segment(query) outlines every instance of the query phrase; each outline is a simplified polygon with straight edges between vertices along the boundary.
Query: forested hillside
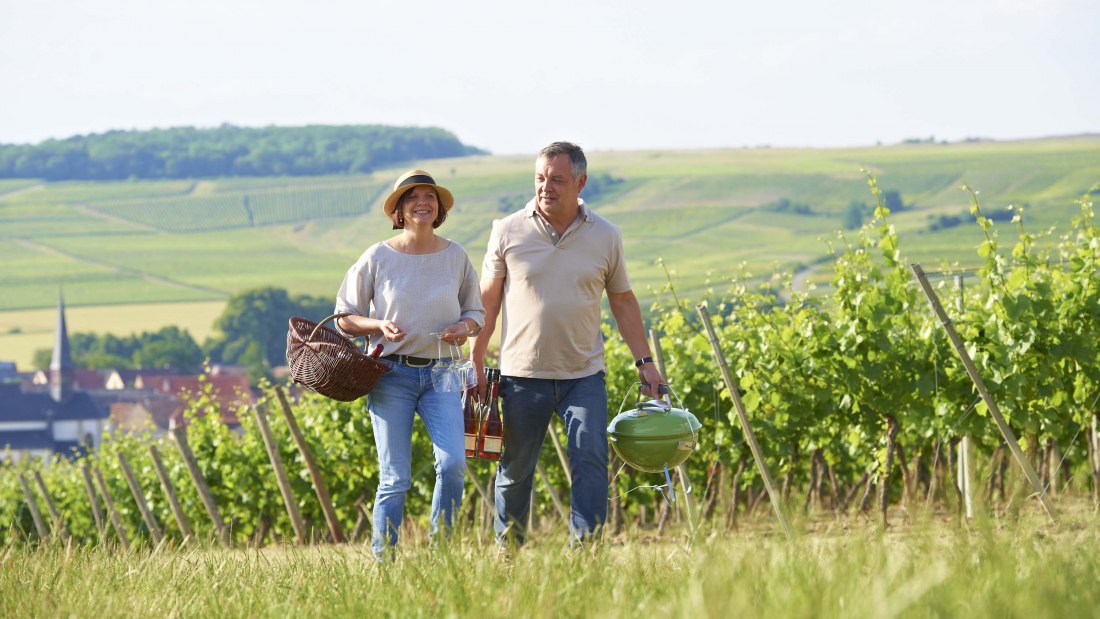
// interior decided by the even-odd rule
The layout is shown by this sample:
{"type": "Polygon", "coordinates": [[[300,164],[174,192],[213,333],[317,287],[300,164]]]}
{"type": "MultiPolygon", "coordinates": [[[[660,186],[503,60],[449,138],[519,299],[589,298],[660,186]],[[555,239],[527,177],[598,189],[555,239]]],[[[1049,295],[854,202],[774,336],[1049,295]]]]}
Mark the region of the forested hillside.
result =
{"type": "Polygon", "coordinates": [[[396,127],[377,125],[279,127],[250,128],[225,125],[217,128],[204,129],[187,127],[141,131],[118,131],[45,141],[36,145],[0,145],[0,178],[35,178],[53,180],[173,179],[236,176],[299,176],[370,172],[379,167],[412,160],[482,154],[481,150],[464,144],[453,134],[440,128],[396,127]]]}

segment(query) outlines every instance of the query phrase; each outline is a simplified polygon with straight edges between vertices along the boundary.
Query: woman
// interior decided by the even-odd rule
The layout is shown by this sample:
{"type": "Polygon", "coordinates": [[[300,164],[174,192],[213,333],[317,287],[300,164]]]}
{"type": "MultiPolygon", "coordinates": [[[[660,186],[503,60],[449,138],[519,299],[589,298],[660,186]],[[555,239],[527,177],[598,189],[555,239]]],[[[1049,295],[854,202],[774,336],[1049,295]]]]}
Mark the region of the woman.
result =
{"type": "MultiPolygon", "coordinates": [[[[463,247],[436,234],[453,204],[453,195],[424,171],[416,169],[400,175],[384,205],[384,211],[400,234],[370,247],[348,271],[339,290],[335,311],[355,314],[338,320],[338,325],[346,334],[367,336],[369,351],[380,343],[392,369],[380,378],[367,399],[378,454],[380,479],[373,511],[372,549],[379,561],[391,556],[402,519],[406,492],[410,489],[413,416],[418,412],[434,446],[436,479],[431,508],[431,532],[437,534],[442,519],[444,529],[449,528],[462,500],[465,466],[463,417],[459,392],[441,392],[433,388],[431,371],[441,353],[439,340],[461,346],[485,324],[477,275],[463,247]]],[[[443,344],[444,357],[450,359],[443,344]]]]}

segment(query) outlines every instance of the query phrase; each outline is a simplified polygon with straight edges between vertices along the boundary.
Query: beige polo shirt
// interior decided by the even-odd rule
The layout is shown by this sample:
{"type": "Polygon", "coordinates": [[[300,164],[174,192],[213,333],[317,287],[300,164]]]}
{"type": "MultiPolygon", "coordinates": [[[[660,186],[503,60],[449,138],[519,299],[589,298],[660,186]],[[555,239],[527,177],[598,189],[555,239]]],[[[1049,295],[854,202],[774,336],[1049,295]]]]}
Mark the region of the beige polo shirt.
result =
{"type": "Polygon", "coordinates": [[[502,375],[554,379],[580,378],[605,370],[603,341],[600,329],[600,303],[604,292],[621,293],[631,289],[626,269],[622,239],[617,227],[580,204],[580,215],[559,239],[551,227],[537,212],[533,198],[523,210],[502,219],[494,221],[482,270],[482,279],[505,279],[500,322],[502,375]]]}

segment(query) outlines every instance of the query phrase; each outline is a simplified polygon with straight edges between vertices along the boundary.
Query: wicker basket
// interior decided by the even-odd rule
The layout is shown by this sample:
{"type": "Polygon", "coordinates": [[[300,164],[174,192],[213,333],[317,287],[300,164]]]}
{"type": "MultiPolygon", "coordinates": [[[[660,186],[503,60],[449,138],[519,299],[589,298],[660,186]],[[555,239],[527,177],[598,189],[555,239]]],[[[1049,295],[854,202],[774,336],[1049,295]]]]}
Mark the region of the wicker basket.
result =
{"type": "Polygon", "coordinates": [[[328,322],[352,314],[340,313],[327,317],[319,323],[295,316],[289,320],[286,355],[292,379],[309,389],[335,400],[344,401],[353,401],[369,393],[381,375],[389,370],[389,366],[376,358],[361,352],[347,337],[323,325],[328,322]]]}

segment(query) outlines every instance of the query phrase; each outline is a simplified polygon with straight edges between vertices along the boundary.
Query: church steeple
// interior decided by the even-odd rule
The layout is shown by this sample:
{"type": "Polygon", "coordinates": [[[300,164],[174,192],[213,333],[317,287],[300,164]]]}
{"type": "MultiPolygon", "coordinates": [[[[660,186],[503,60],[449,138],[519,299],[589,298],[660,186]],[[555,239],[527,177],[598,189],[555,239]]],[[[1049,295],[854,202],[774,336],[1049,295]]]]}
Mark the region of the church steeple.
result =
{"type": "Polygon", "coordinates": [[[71,396],[73,388],[73,373],[74,365],[72,360],[65,318],[63,298],[59,290],[57,323],[54,346],[50,366],[50,392],[53,399],[58,402],[63,402],[71,396]]]}

